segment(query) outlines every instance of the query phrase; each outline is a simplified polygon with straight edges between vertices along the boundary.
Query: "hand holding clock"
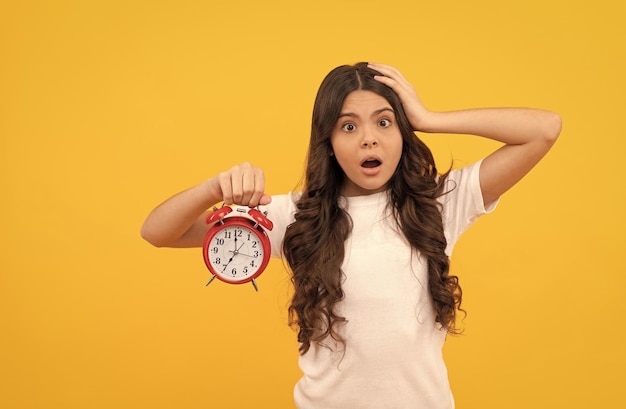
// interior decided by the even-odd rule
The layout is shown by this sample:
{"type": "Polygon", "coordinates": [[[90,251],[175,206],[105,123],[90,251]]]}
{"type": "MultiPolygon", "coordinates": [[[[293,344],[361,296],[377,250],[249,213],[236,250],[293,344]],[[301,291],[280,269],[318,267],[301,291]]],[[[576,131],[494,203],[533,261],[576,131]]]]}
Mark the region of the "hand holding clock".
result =
{"type": "Polygon", "coordinates": [[[207,215],[205,223],[209,228],[204,237],[203,244],[203,255],[206,266],[213,275],[207,285],[217,278],[227,283],[238,284],[249,282],[257,289],[255,278],[261,274],[267,265],[271,254],[271,246],[266,231],[273,228],[272,222],[254,206],[270,204],[272,198],[264,192],[264,175],[262,170],[246,162],[232,168],[207,181],[210,195],[217,198],[222,197],[223,205],[218,210],[215,206],[207,215]],[[230,204],[249,207],[249,209],[239,208],[234,211],[230,204]],[[239,253],[244,246],[248,251],[253,250],[253,254],[239,253]]]}
{"type": "Polygon", "coordinates": [[[247,162],[237,165],[209,180],[214,196],[221,198],[225,204],[235,204],[244,206],[255,207],[259,205],[265,205],[271,202],[271,197],[264,192],[265,185],[264,172],[259,168],[255,167],[247,162]]]}

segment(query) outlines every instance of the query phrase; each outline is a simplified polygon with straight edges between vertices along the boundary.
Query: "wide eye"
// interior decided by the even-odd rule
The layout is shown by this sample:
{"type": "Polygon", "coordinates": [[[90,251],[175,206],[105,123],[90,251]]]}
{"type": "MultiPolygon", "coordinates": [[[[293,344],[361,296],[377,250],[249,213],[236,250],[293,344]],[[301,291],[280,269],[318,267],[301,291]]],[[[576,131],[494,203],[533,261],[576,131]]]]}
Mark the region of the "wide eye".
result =
{"type": "Polygon", "coordinates": [[[383,118],[378,121],[378,126],[385,128],[391,126],[391,122],[389,119],[383,118]]]}
{"type": "Polygon", "coordinates": [[[352,123],[345,123],[342,127],[341,129],[344,131],[349,132],[353,132],[356,128],[356,126],[352,123]]]}

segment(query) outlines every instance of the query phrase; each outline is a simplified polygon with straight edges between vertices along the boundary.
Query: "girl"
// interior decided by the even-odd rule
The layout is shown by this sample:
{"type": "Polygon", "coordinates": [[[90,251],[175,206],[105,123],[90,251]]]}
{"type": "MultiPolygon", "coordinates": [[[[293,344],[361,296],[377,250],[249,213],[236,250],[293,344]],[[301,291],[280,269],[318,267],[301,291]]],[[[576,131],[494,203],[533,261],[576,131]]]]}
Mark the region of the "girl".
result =
{"type": "Polygon", "coordinates": [[[508,108],[480,109],[449,112],[430,112],[422,103],[411,84],[394,68],[383,64],[363,63],[335,68],[324,78],[315,101],[303,192],[274,196],[265,193],[263,171],[245,162],[165,201],[148,216],[141,231],[144,238],[155,246],[186,247],[201,246],[208,227],[205,222],[207,209],[219,202],[253,207],[263,205],[275,227],[270,233],[273,255],[287,260],[295,290],[289,309],[291,322],[297,329],[303,376],[295,388],[295,404],[300,408],[454,408],[453,400],[442,355],[446,333],[456,333],[455,320],[463,296],[456,276],[449,274],[450,256],[456,240],[478,217],[494,208],[499,197],[517,182],[547,153],[561,131],[560,116],[544,110],[508,108]],[[479,135],[502,142],[503,146],[478,163],[439,175],[429,148],[415,135],[414,131],[479,135]]]}

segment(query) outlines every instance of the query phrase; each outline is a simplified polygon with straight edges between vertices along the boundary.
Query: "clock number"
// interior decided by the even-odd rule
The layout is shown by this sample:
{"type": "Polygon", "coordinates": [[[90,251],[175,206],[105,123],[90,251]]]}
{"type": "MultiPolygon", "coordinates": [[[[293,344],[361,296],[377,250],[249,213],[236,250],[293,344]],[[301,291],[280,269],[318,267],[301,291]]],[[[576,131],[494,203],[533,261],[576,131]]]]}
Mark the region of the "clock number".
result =
{"type": "Polygon", "coordinates": [[[211,251],[213,254],[217,254],[219,250],[217,247],[213,247],[211,250],[211,251]]]}
{"type": "MultiPolygon", "coordinates": [[[[227,239],[231,239],[231,232],[229,231],[224,231],[224,238],[227,239]]],[[[223,243],[223,240],[222,241],[223,243]]]]}
{"type": "Polygon", "coordinates": [[[233,276],[236,276],[237,275],[237,271],[236,268],[233,268],[231,272],[233,276]]]}
{"type": "Polygon", "coordinates": [[[221,257],[220,259],[219,257],[215,259],[215,264],[219,264],[217,265],[221,264],[221,257]]]}
{"type": "Polygon", "coordinates": [[[224,245],[224,239],[220,238],[216,238],[216,246],[217,244],[219,246],[224,245]]]}

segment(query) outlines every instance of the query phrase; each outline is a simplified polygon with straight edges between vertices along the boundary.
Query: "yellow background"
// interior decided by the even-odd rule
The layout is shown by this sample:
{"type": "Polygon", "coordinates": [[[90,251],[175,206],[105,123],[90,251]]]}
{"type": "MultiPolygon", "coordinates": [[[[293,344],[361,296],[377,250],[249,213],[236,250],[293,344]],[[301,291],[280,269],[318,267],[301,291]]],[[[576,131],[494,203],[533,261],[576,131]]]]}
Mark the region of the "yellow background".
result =
{"type": "MultiPolygon", "coordinates": [[[[624,308],[626,222],[624,158],[626,92],[625,1],[340,1],[8,1],[0,6],[0,408],[292,408],[292,387],[299,377],[295,335],[286,325],[290,280],[277,260],[259,280],[259,294],[251,286],[203,285],[208,277],[199,250],[155,249],[140,239],[139,228],[150,209],[169,196],[245,159],[265,169],[269,194],[284,193],[300,182],[314,96],[323,76],[336,65],[371,60],[396,65],[414,83],[426,105],[435,110],[491,106],[532,106],[558,111],[565,121],[561,138],[543,162],[503,199],[496,212],[484,218],[459,241],[452,264],[465,290],[465,334],[449,339],[444,349],[458,408],[622,408],[626,372],[624,308]]],[[[491,152],[498,144],[470,136],[427,135],[440,167],[469,163],[491,152]]]]}

